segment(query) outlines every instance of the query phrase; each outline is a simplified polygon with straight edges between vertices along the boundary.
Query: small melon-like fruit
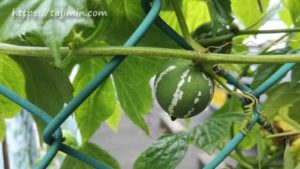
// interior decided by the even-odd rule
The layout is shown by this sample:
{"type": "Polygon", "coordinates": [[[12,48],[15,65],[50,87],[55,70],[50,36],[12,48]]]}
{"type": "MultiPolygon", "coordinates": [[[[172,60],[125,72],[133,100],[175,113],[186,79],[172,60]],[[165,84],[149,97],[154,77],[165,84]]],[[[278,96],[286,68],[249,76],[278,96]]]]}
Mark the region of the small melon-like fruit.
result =
{"type": "Polygon", "coordinates": [[[195,66],[193,62],[188,60],[177,60],[168,62],[156,76],[154,85],[156,98],[161,107],[173,118],[188,118],[196,115],[202,112],[209,104],[212,98],[214,91],[214,83],[212,79],[207,75],[203,72],[200,66],[195,66]]]}

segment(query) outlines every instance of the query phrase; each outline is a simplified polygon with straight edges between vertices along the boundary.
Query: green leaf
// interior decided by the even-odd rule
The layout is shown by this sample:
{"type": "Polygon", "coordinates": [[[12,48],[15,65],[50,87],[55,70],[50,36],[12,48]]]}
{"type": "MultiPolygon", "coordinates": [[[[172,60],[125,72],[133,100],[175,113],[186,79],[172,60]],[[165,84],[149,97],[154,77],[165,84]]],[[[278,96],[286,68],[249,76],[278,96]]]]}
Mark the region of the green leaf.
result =
{"type": "Polygon", "coordinates": [[[300,113],[297,113],[300,111],[300,107],[299,106],[300,102],[295,102],[294,104],[290,105],[289,104],[288,113],[289,118],[293,120],[299,124],[300,126],[300,113]]]}
{"type": "Polygon", "coordinates": [[[214,112],[211,118],[211,119],[216,120],[225,120],[231,122],[239,122],[245,118],[245,113],[244,115],[243,110],[241,106],[241,102],[238,97],[232,96],[222,107],[214,112]]]}
{"type": "Polygon", "coordinates": [[[295,163],[293,158],[293,154],[292,152],[289,144],[286,144],[285,150],[284,153],[284,169],[294,169],[295,167],[295,163]]]}
{"type": "MultiPolygon", "coordinates": [[[[27,99],[45,111],[52,116],[56,115],[58,111],[59,111],[63,108],[64,104],[71,100],[73,96],[73,87],[68,78],[62,71],[52,66],[44,60],[39,58],[27,57],[19,57],[15,56],[14,58],[19,64],[21,66],[25,76],[26,83],[26,87],[27,99]]],[[[38,120],[38,124],[39,130],[45,125],[38,120]]]]}
{"type": "MultiPolygon", "coordinates": [[[[107,152],[96,145],[92,143],[88,143],[88,142],[84,144],[77,150],[79,151],[86,154],[87,155],[89,155],[95,159],[114,169],[120,169],[120,167],[117,161],[107,152]]],[[[91,169],[93,168],[82,162],[69,156],[68,155],[61,166],[61,169],[71,169],[69,168],[76,169],[91,169]]]]}
{"type": "Polygon", "coordinates": [[[213,153],[220,143],[223,142],[226,137],[228,137],[230,130],[231,127],[233,122],[239,122],[243,120],[244,116],[244,115],[240,106],[240,102],[238,98],[234,97],[231,98],[231,99],[227,101],[225,105],[216,111],[214,113],[210,118],[208,121],[201,125],[199,125],[192,129],[190,133],[189,133],[192,143],[196,145],[199,148],[210,154],[213,153]]]}
{"type": "Polygon", "coordinates": [[[164,136],[162,137],[153,144],[139,156],[134,165],[134,169],[156,169],[154,168],[161,169],[175,169],[176,166],[181,162],[185,155],[187,151],[188,147],[188,139],[187,135],[181,134],[178,134],[174,135],[170,135],[164,136]]]}
{"type": "MultiPolygon", "coordinates": [[[[166,1],[162,1],[162,5],[161,10],[164,11],[165,10],[170,11],[174,10],[173,6],[170,0],[166,1]]],[[[177,0],[181,2],[179,2],[180,4],[181,7],[182,5],[182,1],[184,0],[177,0]]]]}
{"type": "Polygon", "coordinates": [[[291,48],[294,49],[299,49],[300,47],[300,42],[299,41],[300,37],[300,33],[296,33],[292,35],[291,38],[288,43],[291,48]]]}
{"type": "Polygon", "coordinates": [[[248,53],[249,51],[249,50],[248,46],[243,44],[244,40],[248,38],[250,36],[246,35],[242,35],[244,36],[235,36],[237,37],[233,38],[232,47],[231,53],[236,54],[244,53],[248,53]]]}
{"type": "Polygon", "coordinates": [[[121,113],[120,107],[118,106],[117,105],[113,113],[105,122],[112,130],[116,132],[118,129],[119,124],[121,119],[122,114],[121,113]]]}
{"type": "Polygon", "coordinates": [[[220,143],[224,141],[224,139],[228,136],[230,128],[232,124],[233,123],[223,120],[209,120],[209,121],[192,129],[190,133],[190,138],[193,144],[197,146],[200,150],[201,149],[210,154],[213,153],[220,143]]]}
{"type": "Polygon", "coordinates": [[[274,118],[275,122],[284,122],[287,124],[282,124],[281,127],[282,128],[287,131],[292,130],[300,130],[300,126],[298,122],[297,124],[297,119],[291,119],[291,117],[290,115],[295,112],[291,112],[291,109],[292,105],[290,104],[288,105],[287,105],[278,109],[278,115],[274,118]]]}
{"type": "MultiPolygon", "coordinates": [[[[102,32],[99,36],[99,40],[103,40],[112,45],[120,45],[124,43],[144,18],[145,14],[140,4],[140,0],[108,0],[106,1],[98,1],[99,5],[98,9],[103,9],[103,7],[107,7],[105,9],[109,15],[102,19],[98,20],[101,27],[102,32]]],[[[200,24],[204,23],[209,21],[210,19],[206,3],[198,0],[182,0],[183,5],[182,5],[184,14],[186,18],[187,23],[191,31],[195,30],[200,24]]],[[[173,47],[178,48],[177,44],[157,27],[153,25],[145,36],[139,44],[139,45],[144,46],[173,47]]],[[[176,19],[175,13],[172,11],[161,11],[160,16],[171,26],[176,30],[180,32],[179,25],[176,19]]],[[[168,3],[168,1],[163,1],[164,3],[168,3]]],[[[93,7],[89,7],[93,9],[93,7]]]]}
{"type": "MultiPolygon", "coordinates": [[[[9,57],[5,55],[0,55],[0,74],[1,72],[0,80],[0,84],[3,85],[16,93],[20,96],[24,98],[25,96],[25,79],[22,71],[18,64],[15,61],[9,57]]],[[[5,118],[11,118],[17,114],[21,109],[21,107],[20,107],[11,101],[4,97],[4,96],[0,95],[0,117],[5,118]]]]}
{"type": "MultiPolygon", "coordinates": [[[[99,88],[95,90],[91,96],[81,104],[79,108],[75,111],[75,115],[78,126],[81,133],[82,138],[83,142],[87,142],[99,127],[101,123],[107,119],[108,117],[112,115],[116,107],[116,96],[114,87],[111,79],[109,77],[99,88]]],[[[102,59],[90,59],[79,64],[80,67],[78,72],[74,81],[75,95],[77,95],[96,75],[105,65],[107,63],[102,59]]]]}
{"type": "MultiPolygon", "coordinates": [[[[246,149],[248,150],[252,148],[257,144],[256,139],[257,132],[260,132],[260,127],[258,126],[254,126],[248,134],[246,138],[244,139],[243,140],[238,146],[240,149],[246,149]]],[[[241,125],[243,124],[234,124],[234,134],[238,133],[243,126],[241,125]]]]}
{"type": "Polygon", "coordinates": [[[300,66],[298,63],[292,71],[292,75],[290,76],[292,76],[291,79],[292,77],[291,82],[293,87],[300,83],[300,66]]]}
{"type": "MultiPolygon", "coordinates": [[[[186,20],[187,25],[191,33],[192,32],[198,27],[198,26],[210,21],[210,17],[208,9],[206,2],[201,1],[197,0],[182,0],[182,10],[186,20]]],[[[174,11],[162,11],[161,10],[160,15],[164,20],[170,26],[174,29],[180,34],[181,34],[179,23],[178,23],[176,15],[174,11]]]]}
{"type": "Polygon", "coordinates": [[[296,27],[300,26],[300,18],[299,14],[300,6],[300,2],[297,0],[283,0],[284,6],[286,10],[288,10],[292,21],[295,26],[296,27]]]}
{"type": "Polygon", "coordinates": [[[78,143],[75,137],[71,132],[67,130],[63,130],[63,137],[65,140],[64,139],[64,144],[71,146],[71,147],[76,148],[78,147],[78,143]]]}
{"type": "MultiPolygon", "coordinates": [[[[263,8],[264,9],[264,13],[261,13],[259,6],[256,0],[231,0],[232,5],[232,9],[234,14],[245,27],[249,27],[255,24],[256,23],[265,16],[269,2],[269,0],[260,0],[263,8]]],[[[262,23],[258,24],[253,28],[256,28],[260,26],[261,24],[262,23]]]]}
{"type": "Polygon", "coordinates": [[[294,87],[291,86],[291,83],[286,82],[281,84],[280,84],[272,89],[266,93],[268,97],[267,101],[265,103],[263,108],[269,118],[271,118],[275,116],[278,112],[279,109],[295,103],[300,101],[300,85],[298,85],[294,87]]]}
{"type": "Polygon", "coordinates": [[[67,13],[68,12],[87,12],[86,1],[82,0],[76,1],[76,3],[66,0],[62,0],[58,3],[54,0],[49,0],[37,1],[29,0],[23,1],[13,0],[6,3],[0,3],[0,20],[2,21],[0,24],[0,41],[11,39],[28,32],[38,32],[44,41],[44,42],[51,50],[54,56],[60,55],[59,49],[61,46],[64,39],[70,32],[73,27],[78,24],[88,26],[92,26],[92,21],[89,17],[82,15],[70,16],[66,16],[62,15],[63,12],[67,13]],[[37,16],[30,16],[24,12],[35,12],[37,16]]]}
{"type": "MultiPolygon", "coordinates": [[[[1,72],[0,80],[0,84],[11,90],[16,93],[20,96],[24,98],[25,98],[25,79],[22,70],[16,62],[11,58],[9,56],[0,54],[0,74],[1,72]]],[[[0,142],[4,139],[6,130],[6,125],[4,119],[7,118],[11,118],[21,111],[21,107],[17,105],[17,104],[10,100],[0,94],[0,142]]]]}
{"type": "MultiPolygon", "coordinates": [[[[135,30],[142,21],[146,15],[143,10],[141,6],[141,0],[106,0],[104,1],[98,1],[99,10],[105,7],[108,14],[105,18],[96,19],[94,20],[99,22],[101,29],[101,34],[99,34],[99,40],[103,40],[111,45],[122,45],[135,30]]],[[[143,38],[139,45],[148,46],[173,47],[178,45],[165,34],[157,27],[151,26],[150,30],[147,33],[143,38]]]]}
{"type": "Polygon", "coordinates": [[[262,166],[261,165],[263,161],[267,148],[266,141],[267,143],[267,139],[263,139],[264,137],[263,132],[265,131],[261,130],[257,130],[259,131],[255,134],[255,136],[257,147],[257,159],[259,167],[259,169],[261,169],[262,166]]]}
{"type": "Polygon", "coordinates": [[[37,24],[33,24],[37,22],[34,20],[28,20],[25,24],[30,23],[26,26],[27,25],[22,26],[22,23],[27,20],[24,17],[24,21],[20,22],[21,21],[15,21],[14,23],[14,19],[12,16],[13,11],[19,7],[25,6],[29,1],[21,1],[13,0],[11,1],[2,1],[0,4],[0,20],[2,21],[0,24],[0,41],[7,40],[5,39],[13,38],[21,34],[23,34],[34,29],[32,28],[37,24]],[[12,26],[14,25],[15,27],[12,26]]]}
{"type": "Polygon", "coordinates": [[[152,104],[152,98],[151,89],[149,83],[150,78],[154,76],[154,75],[159,69],[164,62],[164,60],[158,59],[154,59],[133,57],[129,57],[121,64],[113,74],[113,76],[117,93],[121,106],[124,110],[126,114],[131,120],[135,124],[141,128],[146,134],[150,135],[147,125],[144,120],[143,115],[148,114],[152,104]]]}
{"type": "Polygon", "coordinates": [[[233,20],[233,18],[231,15],[231,0],[206,0],[207,3],[212,23],[213,30],[213,34],[216,35],[217,29],[220,27],[224,27],[231,24],[233,20]]]}
{"type": "MultiPolygon", "coordinates": [[[[270,77],[270,76],[282,66],[282,64],[262,64],[257,68],[253,81],[251,85],[251,87],[255,89],[257,87],[270,77]]],[[[286,54],[291,50],[290,47],[284,47],[286,48],[282,48],[273,50],[263,53],[264,54],[271,55],[282,54],[286,54]]]]}
{"type": "Polygon", "coordinates": [[[256,71],[253,81],[251,85],[251,86],[254,90],[256,88],[266,80],[277,70],[282,66],[278,64],[263,64],[259,66],[256,71]]]}
{"type": "Polygon", "coordinates": [[[293,21],[290,14],[289,10],[286,8],[282,9],[282,10],[279,14],[281,20],[289,27],[292,25],[293,25],[293,21]]]}
{"type": "Polygon", "coordinates": [[[4,120],[5,119],[0,116],[0,142],[2,142],[4,140],[6,132],[6,124],[4,120]]]}

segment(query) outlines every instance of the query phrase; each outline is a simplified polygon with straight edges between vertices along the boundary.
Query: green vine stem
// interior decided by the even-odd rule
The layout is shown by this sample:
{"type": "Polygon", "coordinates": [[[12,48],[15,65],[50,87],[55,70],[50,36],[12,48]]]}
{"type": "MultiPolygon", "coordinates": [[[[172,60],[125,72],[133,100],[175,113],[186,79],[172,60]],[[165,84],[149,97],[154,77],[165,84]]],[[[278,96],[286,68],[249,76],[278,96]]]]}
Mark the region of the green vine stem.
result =
{"type": "Polygon", "coordinates": [[[300,32],[300,28],[298,27],[294,28],[281,29],[267,30],[241,30],[237,32],[237,35],[242,35],[257,34],[265,34],[280,33],[287,33],[300,32]]]}
{"type": "Polygon", "coordinates": [[[288,36],[288,34],[284,34],[284,35],[280,37],[274,41],[269,45],[266,47],[262,49],[258,52],[256,53],[259,54],[266,54],[267,51],[272,47],[278,43],[282,40],[287,36],[288,36]]]}
{"type": "Polygon", "coordinates": [[[241,151],[239,147],[237,147],[235,151],[236,155],[239,156],[240,159],[246,162],[251,165],[254,165],[254,163],[251,163],[247,158],[246,156],[245,158],[245,156],[241,151]]]}
{"type": "Polygon", "coordinates": [[[274,134],[268,135],[266,137],[267,139],[271,139],[281,137],[285,137],[295,135],[299,135],[300,133],[300,131],[298,130],[293,131],[287,132],[274,134]]]}
{"type": "Polygon", "coordinates": [[[229,156],[233,159],[237,161],[238,161],[238,163],[247,169],[253,169],[253,166],[246,161],[245,161],[242,159],[236,154],[230,154],[229,156]]]}
{"type": "Polygon", "coordinates": [[[223,41],[234,38],[234,37],[242,35],[262,34],[266,34],[283,33],[289,33],[300,32],[300,28],[298,27],[295,28],[280,29],[268,30],[240,30],[236,32],[234,32],[219,36],[211,38],[208,38],[201,41],[200,39],[200,43],[203,45],[209,45],[218,42],[223,41]]]}
{"type": "Polygon", "coordinates": [[[283,155],[284,151],[283,149],[279,149],[278,151],[266,160],[263,162],[262,166],[263,168],[268,166],[273,162],[275,161],[273,160],[276,160],[281,156],[283,155]]]}
{"type": "Polygon", "coordinates": [[[174,8],[177,19],[182,33],[185,40],[191,47],[200,53],[205,53],[205,51],[204,47],[203,47],[195,41],[194,40],[191,35],[188,29],[188,27],[185,18],[181,9],[180,4],[178,0],[171,0],[172,4],[174,8]]]}
{"type": "Polygon", "coordinates": [[[282,107],[279,111],[279,114],[282,119],[286,122],[290,124],[294,129],[299,131],[300,130],[300,126],[295,120],[291,119],[287,112],[289,112],[287,111],[291,108],[288,106],[283,108],[282,107]]]}
{"type": "Polygon", "coordinates": [[[61,59],[61,54],[57,48],[55,47],[55,43],[54,42],[50,42],[52,43],[50,44],[53,50],[52,51],[52,56],[54,59],[54,63],[57,65],[61,64],[62,60],[61,61],[62,57],[61,59]]]}
{"type": "MultiPolygon", "coordinates": [[[[255,55],[233,54],[222,54],[210,53],[200,54],[196,51],[191,51],[179,49],[158,48],[148,47],[130,47],[126,48],[118,46],[112,46],[108,47],[90,47],[78,49],[77,53],[77,57],[85,58],[89,58],[104,57],[116,55],[123,55],[145,57],[151,57],[174,58],[190,59],[191,60],[196,59],[204,63],[226,63],[249,64],[277,63],[300,63],[300,54],[284,55],[255,55]]],[[[3,54],[21,56],[28,57],[26,56],[52,58],[51,51],[46,47],[39,47],[19,46],[0,43],[0,53],[3,54]]],[[[70,51],[70,49],[66,47],[61,47],[61,53],[64,58],[70,51]]]]}
{"type": "Polygon", "coordinates": [[[258,5],[261,13],[265,12],[264,11],[261,1],[262,0],[257,0],[258,5]]]}

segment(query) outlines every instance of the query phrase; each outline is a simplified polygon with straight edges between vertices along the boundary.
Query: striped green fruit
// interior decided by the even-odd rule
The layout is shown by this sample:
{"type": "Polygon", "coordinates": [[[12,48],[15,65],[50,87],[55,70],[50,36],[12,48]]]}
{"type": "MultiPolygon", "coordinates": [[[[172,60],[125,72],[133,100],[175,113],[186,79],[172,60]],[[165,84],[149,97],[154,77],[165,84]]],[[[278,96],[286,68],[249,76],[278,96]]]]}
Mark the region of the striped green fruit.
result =
{"type": "Polygon", "coordinates": [[[203,72],[199,66],[195,66],[191,61],[183,60],[177,60],[175,61],[168,62],[156,76],[154,85],[156,98],[161,107],[173,118],[188,118],[196,115],[202,112],[209,104],[212,98],[214,91],[214,84],[212,79],[207,75],[203,72]]]}

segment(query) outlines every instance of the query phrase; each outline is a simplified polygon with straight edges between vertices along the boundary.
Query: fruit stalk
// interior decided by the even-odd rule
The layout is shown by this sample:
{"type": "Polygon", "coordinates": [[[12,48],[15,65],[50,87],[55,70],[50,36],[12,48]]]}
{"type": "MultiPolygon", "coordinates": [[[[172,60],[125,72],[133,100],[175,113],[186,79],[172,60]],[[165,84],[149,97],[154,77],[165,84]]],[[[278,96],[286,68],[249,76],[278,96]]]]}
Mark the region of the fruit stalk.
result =
{"type": "Polygon", "coordinates": [[[193,39],[188,29],[188,27],[184,16],[182,11],[180,7],[180,1],[176,0],[171,0],[172,4],[174,8],[177,19],[178,20],[181,31],[186,42],[194,49],[200,53],[205,53],[205,49],[195,41],[193,39]]]}

